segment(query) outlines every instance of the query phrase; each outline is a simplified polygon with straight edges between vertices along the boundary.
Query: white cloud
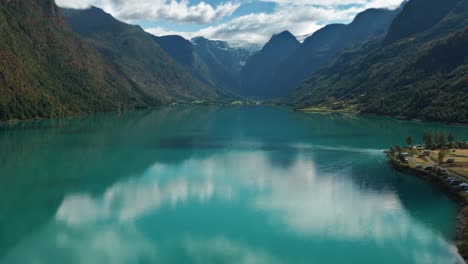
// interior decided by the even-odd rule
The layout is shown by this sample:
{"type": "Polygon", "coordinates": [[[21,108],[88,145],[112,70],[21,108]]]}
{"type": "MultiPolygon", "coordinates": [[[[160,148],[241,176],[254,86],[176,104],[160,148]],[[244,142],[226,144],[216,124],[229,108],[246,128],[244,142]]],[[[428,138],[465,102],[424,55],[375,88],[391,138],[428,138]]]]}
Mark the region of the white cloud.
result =
{"type": "Polygon", "coordinates": [[[57,5],[62,6],[60,7],[79,9],[83,9],[88,8],[93,5],[97,3],[97,1],[95,0],[83,0],[79,1],[73,0],[56,0],[57,5]]]}
{"type": "Polygon", "coordinates": [[[267,2],[276,3],[280,5],[287,5],[310,6],[314,6],[333,7],[349,5],[361,6],[367,8],[373,7],[386,8],[394,8],[400,5],[404,1],[400,0],[325,0],[327,1],[321,0],[298,0],[294,1],[288,0],[261,0],[267,2]]]}
{"type": "Polygon", "coordinates": [[[269,1],[279,4],[272,14],[260,13],[255,13],[242,16],[233,19],[222,24],[209,26],[198,31],[193,32],[173,31],[160,27],[147,28],[146,30],[151,33],[157,35],[181,35],[188,39],[198,36],[203,36],[210,39],[225,40],[229,42],[234,46],[238,46],[247,43],[258,43],[263,44],[267,42],[272,35],[287,30],[291,31],[294,35],[299,36],[309,34],[334,21],[351,21],[357,13],[369,8],[393,8],[401,4],[402,0],[390,0],[386,1],[376,0],[369,1],[363,0],[332,0],[327,2],[315,0],[290,1],[282,0],[273,0],[269,1]],[[354,4],[353,6],[345,9],[338,7],[342,4],[354,4]]]}
{"type": "Polygon", "coordinates": [[[264,44],[273,34],[288,30],[298,36],[309,34],[334,21],[351,21],[356,14],[368,8],[394,8],[400,5],[403,0],[299,0],[295,1],[287,0],[263,0],[261,1],[277,4],[273,13],[253,13],[233,18],[220,24],[215,23],[220,20],[233,14],[239,7],[241,1],[231,0],[214,6],[205,1],[193,4],[188,0],[144,0],[140,1],[112,0],[84,0],[80,1],[70,0],[57,0],[58,4],[65,7],[82,8],[92,5],[100,7],[119,19],[129,22],[139,21],[154,22],[163,20],[175,23],[184,23],[207,24],[205,28],[195,31],[174,31],[158,26],[146,28],[148,32],[157,35],[180,35],[188,39],[198,36],[202,36],[212,39],[229,41],[234,47],[248,43],[264,44]]]}
{"type": "Polygon", "coordinates": [[[175,0],[147,0],[135,1],[113,0],[85,0],[81,1],[67,0],[57,0],[57,4],[62,7],[83,9],[92,5],[100,7],[117,18],[126,21],[148,21],[165,20],[173,22],[179,22],[203,24],[211,23],[230,15],[239,7],[239,4],[230,2],[222,3],[214,7],[206,2],[200,2],[192,6],[188,0],[177,1],[175,0]]]}

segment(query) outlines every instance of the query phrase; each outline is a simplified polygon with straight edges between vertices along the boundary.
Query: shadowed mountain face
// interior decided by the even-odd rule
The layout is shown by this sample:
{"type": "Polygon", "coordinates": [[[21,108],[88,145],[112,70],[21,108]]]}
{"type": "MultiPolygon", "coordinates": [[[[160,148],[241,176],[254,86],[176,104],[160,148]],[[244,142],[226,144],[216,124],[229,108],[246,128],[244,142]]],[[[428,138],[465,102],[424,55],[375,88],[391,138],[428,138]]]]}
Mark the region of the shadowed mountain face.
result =
{"type": "Polygon", "coordinates": [[[281,91],[280,95],[284,96],[299,85],[302,81],[311,75],[317,70],[323,66],[329,63],[331,59],[343,50],[348,49],[382,35],[384,35],[393,18],[397,15],[400,10],[370,9],[357,15],[353,22],[347,25],[341,24],[333,24],[326,26],[307,38],[301,46],[286,60],[277,69],[272,82],[272,86],[276,90],[281,91]]]}
{"type": "Polygon", "coordinates": [[[159,37],[152,35],[150,35],[152,39],[158,43],[161,48],[165,50],[167,54],[171,56],[173,59],[181,65],[188,67],[193,67],[194,61],[194,53],[193,55],[194,50],[191,42],[178,35],[174,35],[159,37]]]}
{"type": "Polygon", "coordinates": [[[263,99],[268,98],[274,98],[281,95],[281,91],[274,90],[271,86],[271,82],[279,65],[297,49],[300,45],[299,41],[288,31],[285,31],[272,37],[268,43],[264,46],[262,50],[250,58],[245,66],[242,70],[241,76],[242,82],[239,92],[243,96],[263,99]]]}
{"type": "Polygon", "coordinates": [[[209,40],[202,37],[193,38],[192,41],[196,55],[201,59],[206,66],[211,77],[214,80],[215,84],[228,90],[236,92],[240,84],[240,74],[241,70],[250,56],[252,55],[252,51],[230,47],[228,43],[223,41],[219,41],[209,40]]]}
{"type": "Polygon", "coordinates": [[[134,85],[121,75],[118,69],[110,63],[91,45],[81,40],[68,27],[59,9],[52,0],[33,0],[11,1],[1,0],[0,6],[0,120],[33,118],[40,117],[53,117],[126,108],[154,105],[158,103],[158,99],[147,100],[136,90],[134,85]]]}
{"type": "Polygon", "coordinates": [[[159,37],[151,35],[152,39],[158,43],[172,58],[187,69],[199,80],[205,84],[216,88],[226,92],[229,94],[237,90],[240,70],[251,53],[247,50],[231,48],[226,42],[209,40],[202,38],[195,38],[192,42],[179,36],[165,36],[159,37]]]}
{"type": "Polygon", "coordinates": [[[279,98],[285,96],[315,71],[330,62],[332,58],[342,51],[348,49],[385,34],[393,19],[402,10],[369,9],[357,15],[353,22],[347,25],[343,24],[332,24],[324,27],[305,39],[302,45],[288,32],[284,32],[273,37],[265,46],[263,50],[251,58],[242,72],[242,81],[241,94],[245,96],[266,99],[279,98]]]}
{"type": "Polygon", "coordinates": [[[425,1],[413,0],[408,2],[402,13],[393,21],[390,31],[384,41],[369,44],[360,49],[341,55],[334,63],[320,71],[302,84],[300,88],[292,94],[291,99],[301,107],[316,106],[323,106],[335,109],[350,109],[364,112],[439,121],[468,122],[468,42],[468,1],[464,0],[454,1],[444,1],[444,6],[438,1],[425,1]],[[435,12],[423,12],[430,9],[435,12]],[[410,28],[403,25],[415,25],[410,28]]]}
{"type": "MultiPolygon", "coordinates": [[[[117,20],[97,7],[84,10],[64,10],[64,14],[73,30],[79,34],[95,47],[125,75],[144,97],[167,103],[178,100],[191,100],[201,98],[217,98],[217,91],[213,88],[204,84],[191,75],[187,70],[177,63],[140,27],[126,24],[117,20]]],[[[188,60],[182,57],[178,60],[188,60]]],[[[187,48],[185,46],[176,48],[187,48]]]]}
{"type": "Polygon", "coordinates": [[[423,31],[433,26],[445,17],[460,1],[458,0],[446,0],[442,1],[436,0],[412,0],[405,5],[404,9],[398,17],[392,24],[386,37],[385,41],[389,43],[405,38],[423,31]]]}

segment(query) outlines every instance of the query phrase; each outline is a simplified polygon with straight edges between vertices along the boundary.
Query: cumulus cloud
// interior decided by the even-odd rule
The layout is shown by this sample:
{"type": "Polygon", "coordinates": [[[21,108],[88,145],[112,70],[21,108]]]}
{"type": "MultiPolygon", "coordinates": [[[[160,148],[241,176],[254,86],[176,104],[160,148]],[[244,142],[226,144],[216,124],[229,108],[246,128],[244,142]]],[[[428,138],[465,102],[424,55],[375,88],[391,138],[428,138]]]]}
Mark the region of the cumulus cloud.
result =
{"type": "Polygon", "coordinates": [[[340,20],[346,20],[351,19],[361,9],[352,8],[341,10],[325,7],[319,7],[313,6],[306,8],[302,6],[292,5],[288,5],[278,9],[274,12],[270,14],[262,13],[257,13],[241,16],[222,24],[207,27],[195,32],[181,32],[169,31],[160,27],[148,28],[147,31],[156,35],[165,35],[178,34],[190,39],[196,36],[202,36],[213,39],[217,39],[229,41],[234,46],[241,45],[245,43],[265,43],[272,35],[288,29],[295,35],[304,35],[313,32],[322,27],[323,21],[340,20]]]}
{"type": "Polygon", "coordinates": [[[174,0],[148,0],[136,1],[114,0],[84,0],[80,1],[68,0],[57,0],[57,4],[62,7],[82,9],[94,5],[102,8],[119,19],[127,21],[146,21],[165,20],[173,22],[178,22],[204,24],[211,23],[230,15],[239,7],[239,4],[231,2],[222,3],[216,6],[213,6],[203,1],[193,5],[187,0],[178,1],[174,0]]]}
{"type": "Polygon", "coordinates": [[[166,21],[176,23],[191,23],[207,25],[198,31],[171,30],[160,26],[146,27],[147,32],[157,35],[180,35],[188,39],[198,36],[219,40],[229,41],[233,46],[239,46],[248,43],[264,44],[273,34],[288,30],[298,36],[309,34],[330,23],[337,21],[351,21],[356,14],[368,8],[395,8],[401,4],[403,0],[299,0],[294,1],[288,0],[261,0],[261,2],[268,2],[277,5],[272,13],[257,12],[231,18],[222,23],[218,21],[230,16],[239,8],[242,1],[234,0],[223,2],[217,5],[212,4],[207,0],[195,4],[188,0],[144,0],[140,1],[116,0],[57,0],[58,4],[65,7],[82,8],[94,5],[102,8],[119,19],[129,22],[146,22],[153,23],[159,21],[166,21]]]}
{"type": "Polygon", "coordinates": [[[238,17],[221,24],[209,26],[198,31],[193,32],[173,31],[160,27],[152,27],[145,29],[149,32],[156,35],[181,35],[189,39],[198,36],[203,36],[207,38],[223,40],[229,41],[233,46],[238,46],[248,43],[258,43],[262,44],[266,43],[271,36],[282,31],[287,30],[291,31],[294,35],[299,36],[309,34],[334,21],[351,21],[357,13],[369,8],[394,8],[400,5],[403,0],[332,0],[328,1],[316,0],[302,0],[298,1],[280,0],[266,0],[266,2],[272,2],[278,4],[273,13],[254,13],[238,17]],[[352,5],[348,7],[343,9],[343,5],[352,5]]]}

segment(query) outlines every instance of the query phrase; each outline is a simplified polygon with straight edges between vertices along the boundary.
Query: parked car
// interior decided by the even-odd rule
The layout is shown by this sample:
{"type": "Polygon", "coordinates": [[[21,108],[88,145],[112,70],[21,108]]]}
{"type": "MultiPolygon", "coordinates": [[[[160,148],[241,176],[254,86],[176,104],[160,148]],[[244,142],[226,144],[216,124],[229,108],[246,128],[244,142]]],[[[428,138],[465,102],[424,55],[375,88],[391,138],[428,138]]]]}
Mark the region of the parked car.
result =
{"type": "Polygon", "coordinates": [[[448,175],[448,174],[447,170],[443,169],[438,168],[440,169],[437,170],[437,174],[440,175],[444,176],[448,175]]]}
{"type": "Polygon", "coordinates": [[[423,165],[419,164],[416,164],[416,168],[421,169],[423,169],[423,165]]]}
{"type": "Polygon", "coordinates": [[[426,171],[431,171],[435,168],[432,166],[427,166],[423,169],[426,171]]]}
{"type": "Polygon", "coordinates": [[[450,184],[455,186],[458,185],[459,185],[463,182],[459,180],[451,180],[453,181],[449,182],[450,184]]]}
{"type": "Polygon", "coordinates": [[[455,159],[453,158],[449,158],[447,161],[447,163],[454,163],[455,161],[455,159]]]}

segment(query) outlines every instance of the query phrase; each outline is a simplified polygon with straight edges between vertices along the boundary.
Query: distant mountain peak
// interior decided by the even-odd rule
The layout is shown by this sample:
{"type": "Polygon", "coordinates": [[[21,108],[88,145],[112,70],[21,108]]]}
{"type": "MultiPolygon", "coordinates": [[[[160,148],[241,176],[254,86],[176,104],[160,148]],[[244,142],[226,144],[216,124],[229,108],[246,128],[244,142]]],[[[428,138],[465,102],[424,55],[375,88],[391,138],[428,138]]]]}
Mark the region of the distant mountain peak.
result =
{"type": "Polygon", "coordinates": [[[273,41],[280,39],[284,40],[288,40],[295,41],[299,43],[299,41],[297,39],[290,31],[287,30],[280,33],[276,34],[271,37],[270,42],[273,41]]]}
{"type": "Polygon", "coordinates": [[[74,10],[78,10],[82,11],[96,13],[94,14],[109,15],[110,17],[110,14],[109,14],[102,9],[96,6],[92,5],[87,8],[83,9],[79,10],[81,9],[71,9],[74,10]]]}
{"type": "Polygon", "coordinates": [[[269,50],[269,49],[273,50],[280,49],[283,47],[293,47],[293,49],[301,44],[293,34],[292,34],[288,31],[283,31],[283,32],[273,35],[270,40],[266,43],[262,50],[269,50]]]}

